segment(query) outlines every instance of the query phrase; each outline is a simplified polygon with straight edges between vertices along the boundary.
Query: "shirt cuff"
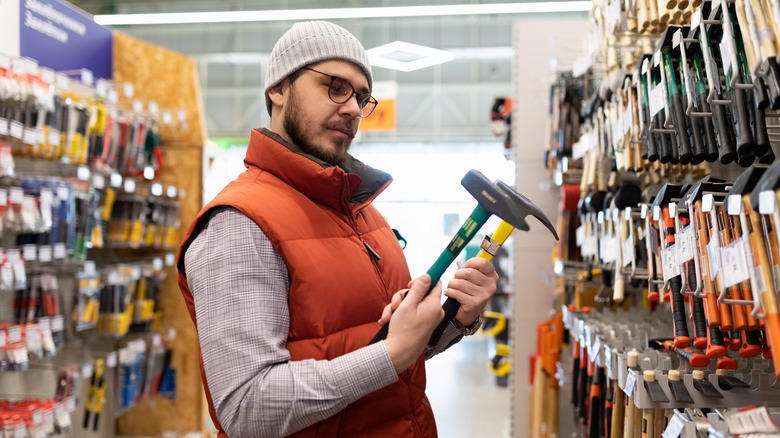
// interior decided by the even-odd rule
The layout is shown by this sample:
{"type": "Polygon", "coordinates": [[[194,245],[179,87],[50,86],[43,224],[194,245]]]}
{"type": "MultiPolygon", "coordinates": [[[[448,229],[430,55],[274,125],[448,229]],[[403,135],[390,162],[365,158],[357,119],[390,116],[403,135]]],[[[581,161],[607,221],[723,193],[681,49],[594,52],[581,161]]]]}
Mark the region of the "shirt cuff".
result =
{"type": "Polygon", "coordinates": [[[378,342],[332,360],[333,373],[340,383],[342,395],[347,403],[351,403],[372,392],[394,383],[398,380],[398,376],[383,342],[378,342]]]}

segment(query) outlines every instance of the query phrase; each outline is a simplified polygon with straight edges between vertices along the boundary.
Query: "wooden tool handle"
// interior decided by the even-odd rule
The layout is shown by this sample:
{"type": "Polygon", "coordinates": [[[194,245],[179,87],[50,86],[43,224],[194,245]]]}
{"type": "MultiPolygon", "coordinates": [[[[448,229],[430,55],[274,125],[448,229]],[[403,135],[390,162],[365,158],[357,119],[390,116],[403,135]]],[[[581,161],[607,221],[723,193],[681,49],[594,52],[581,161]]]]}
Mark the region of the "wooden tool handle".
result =
{"type": "Polygon", "coordinates": [[[715,287],[710,274],[709,256],[707,246],[709,242],[709,237],[707,224],[703,210],[701,200],[696,200],[694,210],[697,216],[698,230],[698,244],[701,255],[701,272],[705,294],[704,308],[707,319],[709,325],[717,327],[721,323],[715,287]]]}
{"type": "Polygon", "coordinates": [[[759,35],[759,40],[758,42],[763,59],[774,58],[777,56],[777,51],[774,32],[767,22],[765,17],[767,16],[763,6],[758,0],[745,0],[749,2],[753,11],[753,15],[759,35]]]}

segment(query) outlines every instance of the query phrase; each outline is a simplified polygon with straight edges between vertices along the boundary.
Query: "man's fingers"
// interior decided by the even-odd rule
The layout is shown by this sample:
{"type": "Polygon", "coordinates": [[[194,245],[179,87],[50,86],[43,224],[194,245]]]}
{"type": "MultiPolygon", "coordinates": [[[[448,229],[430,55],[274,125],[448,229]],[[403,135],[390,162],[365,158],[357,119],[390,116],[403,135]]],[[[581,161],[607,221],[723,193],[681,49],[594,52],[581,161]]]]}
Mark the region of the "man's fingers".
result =
{"type": "Polygon", "coordinates": [[[431,280],[430,276],[424,273],[423,275],[415,279],[407,293],[405,295],[405,299],[402,301],[407,301],[412,300],[415,305],[421,301],[430,288],[431,280]]]}

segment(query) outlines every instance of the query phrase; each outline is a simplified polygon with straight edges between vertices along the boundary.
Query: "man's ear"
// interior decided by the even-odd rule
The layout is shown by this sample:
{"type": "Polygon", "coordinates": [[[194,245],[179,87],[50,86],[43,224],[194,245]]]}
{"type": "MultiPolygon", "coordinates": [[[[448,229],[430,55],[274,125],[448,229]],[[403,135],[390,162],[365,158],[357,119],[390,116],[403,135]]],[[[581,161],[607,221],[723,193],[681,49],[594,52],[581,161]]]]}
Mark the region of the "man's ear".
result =
{"type": "Polygon", "coordinates": [[[284,81],[276,85],[268,90],[268,96],[272,103],[272,105],[283,106],[284,102],[286,98],[283,85],[284,81]]]}

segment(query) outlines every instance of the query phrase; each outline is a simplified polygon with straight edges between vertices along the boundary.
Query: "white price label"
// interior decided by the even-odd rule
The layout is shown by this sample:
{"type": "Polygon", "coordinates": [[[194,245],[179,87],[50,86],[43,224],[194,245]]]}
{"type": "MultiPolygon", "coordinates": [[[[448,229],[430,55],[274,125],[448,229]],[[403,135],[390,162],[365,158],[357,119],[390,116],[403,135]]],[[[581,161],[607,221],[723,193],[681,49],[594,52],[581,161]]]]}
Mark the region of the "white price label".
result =
{"type": "Polygon", "coordinates": [[[576,245],[578,246],[582,246],[584,242],[586,236],[585,235],[585,227],[584,225],[580,225],[576,230],[576,245]]]}
{"type": "Polygon", "coordinates": [[[599,359],[601,348],[601,340],[599,336],[595,336],[595,341],[594,339],[593,344],[590,356],[590,360],[598,365],[599,365],[597,362],[599,359]]]}
{"type": "Polygon", "coordinates": [[[105,188],[105,179],[104,175],[100,174],[94,174],[92,184],[96,189],[101,190],[105,188]]]}
{"type": "Polygon", "coordinates": [[[744,281],[749,280],[750,276],[747,266],[743,244],[743,240],[740,238],[721,249],[723,277],[724,284],[727,288],[744,281]]]}
{"type": "Polygon", "coordinates": [[[635,388],[636,382],[636,374],[633,372],[629,371],[626,380],[623,390],[627,397],[631,397],[635,388]]]}
{"type": "Polygon", "coordinates": [[[664,281],[668,281],[673,277],[681,275],[681,267],[678,258],[678,254],[675,243],[662,250],[661,255],[663,266],[663,277],[664,281]]]}
{"type": "Polygon", "coordinates": [[[115,352],[110,352],[106,357],[106,367],[110,369],[116,367],[117,365],[117,353],[115,352]]]}
{"type": "Polygon", "coordinates": [[[9,124],[7,119],[0,117],[0,135],[8,135],[9,124]]]}
{"type": "Polygon", "coordinates": [[[142,112],[143,110],[143,104],[141,101],[137,100],[136,100],[134,101],[133,102],[133,112],[138,113],[142,112]]]}
{"type": "Polygon", "coordinates": [[[23,253],[22,257],[27,261],[33,261],[37,260],[37,246],[33,244],[23,245],[23,253]]]}
{"type": "Polygon", "coordinates": [[[87,379],[91,378],[93,373],[93,366],[91,363],[87,363],[82,366],[81,377],[86,380],[87,379]]]}
{"type": "Polygon", "coordinates": [[[605,263],[615,262],[620,255],[621,248],[619,239],[613,236],[602,240],[606,242],[605,249],[606,249],[606,253],[602,258],[605,263]]]}
{"type": "Polygon", "coordinates": [[[80,78],[82,83],[88,86],[92,86],[93,82],[93,72],[87,69],[83,68],[81,70],[80,78]]]}
{"type": "Polygon", "coordinates": [[[38,248],[38,260],[41,262],[50,262],[52,259],[52,247],[48,245],[43,245],[38,248]]]}
{"type": "Polygon", "coordinates": [[[681,263],[687,262],[695,257],[695,237],[691,226],[687,226],[679,231],[675,237],[678,248],[678,256],[681,263]]]}
{"type": "Polygon", "coordinates": [[[59,130],[54,129],[50,128],[48,132],[48,144],[54,147],[56,147],[60,145],[61,141],[61,134],[59,130]]]}
{"type": "Polygon", "coordinates": [[[91,174],[91,173],[90,169],[86,166],[82,166],[77,167],[77,178],[80,180],[85,181],[89,181],[91,174]]]}
{"type": "Polygon", "coordinates": [[[134,97],[134,88],[133,84],[129,83],[124,83],[123,86],[124,97],[130,98],[134,97]]]}
{"type": "Polygon", "coordinates": [[[8,342],[10,343],[14,343],[21,342],[22,338],[22,334],[21,329],[19,326],[12,326],[7,329],[8,342]]]}
{"type": "Polygon", "coordinates": [[[175,263],[176,259],[176,258],[175,254],[171,253],[169,253],[165,255],[165,265],[168,267],[173,267],[175,263]]]}
{"type": "Polygon", "coordinates": [[[635,259],[635,248],[633,240],[630,236],[623,243],[622,256],[623,266],[629,266],[635,259]]]}
{"type": "Polygon", "coordinates": [[[159,110],[159,108],[156,102],[152,101],[151,100],[148,104],[149,112],[156,116],[158,114],[159,110]]]}
{"type": "Polygon", "coordinates": [[[53,255],[54,259],[62,259],[66,257],[67,251],[66,247],[64,243],[55,243],[54,247],[53,248],[53,255]]]}
{"type": "Polygon", "coordinates": [[[594,256],[598,255],[599,244],[597,236],[593,235],[587,235],[581,249],[582,255],[587,256],[594,256]]]}
{"type": "Polygon", "coordinates": [[[713,281],[718,274],[720,266],[720,263],[718,255],[719,254],[720,248],[717,241],[711,240],[707,245],[708,257],[709,260],[710,276],[713,281]]]}
{"type": "Polygon", "coordinates": [[[766,407],[762,406],[743,410],[727,410],[724,419],[727,424],[729,432],[735,435],[760,434],[776,434],[780,431],[768,411],[766,407]]]}
{"type": "Polygon", "coordinates": [[[10,136],[19,140],[23,140],[24,126],[20,122],[11,120],[9,127],[9,132],[10,136]]]}
{"type": "Polygon", "coordinates": [[[651,114],[651,118],[658,114],[665,107],[666,91],[664,85],[660,84],[654,87],[650,93],[649,100],[649,107],[651,114]]]}
{"type": "Polygon", "coordinates": [[[44,208],[44,206],[50,206],[53,202],[53,194],[51,190],[52,189],[45,188],[41,188],[40,191],[40,200],[41,208],[44,208]]]}
{"type": "Polygon", "coordinates": [[[162,120],[163,124],[168,125],[170,125],[172,122],[173,121],[171,113],[167,111],[166,111],[162,113],[162,120]]]}
{"type": "Polygon", "coordinates": [[[7,205],[8,201],[8,194],[6,190],[2,189],[0,189],[0,206],[4,207],[7,205]]]}
{"type": "Polygon", "coordinates": [[[58,315],[53,317],[52,316],[51,324],[51,328],[53,332],[60,332],[64,330],[64,319],[62,315],[58,315]]]}

